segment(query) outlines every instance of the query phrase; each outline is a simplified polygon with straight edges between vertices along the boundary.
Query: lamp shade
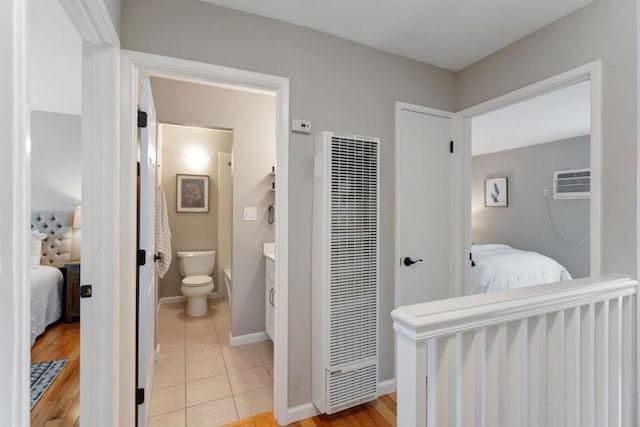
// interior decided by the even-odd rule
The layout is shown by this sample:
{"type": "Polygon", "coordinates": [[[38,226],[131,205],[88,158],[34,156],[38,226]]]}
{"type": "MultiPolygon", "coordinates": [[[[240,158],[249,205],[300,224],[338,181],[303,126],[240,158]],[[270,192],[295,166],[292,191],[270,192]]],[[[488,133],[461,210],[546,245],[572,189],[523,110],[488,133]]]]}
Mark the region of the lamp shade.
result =
{"type": "Polygon", "coordinates": [[[82,227],[82,210],[81,206],[77,206],[74,211],[72,227],[75,229],[81,229],[82,227]]]}

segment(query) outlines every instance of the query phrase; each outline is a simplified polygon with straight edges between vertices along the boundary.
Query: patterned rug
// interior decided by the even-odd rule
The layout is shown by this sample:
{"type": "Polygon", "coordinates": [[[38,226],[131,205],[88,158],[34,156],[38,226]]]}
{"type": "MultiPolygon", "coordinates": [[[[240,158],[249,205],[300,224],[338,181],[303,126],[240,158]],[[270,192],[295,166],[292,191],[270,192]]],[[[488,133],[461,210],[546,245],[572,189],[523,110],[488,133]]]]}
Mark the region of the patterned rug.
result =
{"type": "Polygon", "coordinates": [[[68,360],[64,359],[56,360],[32,364],[31,363],[30,385],[30,404],[31,410],[35,406],[42,396],[50,386],[66,364],[68,360]]]}

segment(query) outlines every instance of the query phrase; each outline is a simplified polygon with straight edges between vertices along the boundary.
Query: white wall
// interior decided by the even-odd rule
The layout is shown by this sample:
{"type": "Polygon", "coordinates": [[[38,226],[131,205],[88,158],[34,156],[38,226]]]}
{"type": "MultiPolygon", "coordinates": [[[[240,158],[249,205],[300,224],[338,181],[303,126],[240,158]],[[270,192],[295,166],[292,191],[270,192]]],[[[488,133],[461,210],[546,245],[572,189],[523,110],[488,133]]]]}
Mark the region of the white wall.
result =
{"type": "Polygon", "coordinates": [[[82,47],[82,41],[69,19],[59,0],[30,0],[31,4],[29,62],[30,60],[30,102],[32,110],[55,112],[76,115],[81,115],[82,47]]]}
{"type": "MultiPolygon", "coordinates": [[[[270,173],[275,161],[275,149],[276,101],[275,96],[240,91],[157,78],[152,78],[153,97],[159,121],[178,123],[194,123],[202,126],[233,129],[232,160],[233,165],[232,268],[232,335],[237,336],[264,331],[265,309],[265,294],[264,290],[265,264],[262,248],[263,241],[274,241],[275,227],[267,223],[268,206],[274,203],[274,195],[270,190],[272,179],[270,173]],[[254,222],[243,221],[243,207],[257,207],[258,219],[254,222]]],[[[199,231],[196,222],[198,214],[176,214],[180,216],[189,215],[195,219],[189,226],[191,235],[199,231]]],[[[217,234],[210,233],[209,244],[217,246],[217,234]]],[[[193,238],[183,244],[202,244],[202,238],[193,238]]],[[[217,227],[217,220],[212,221],[210,228],[217,227]]],[[[212,196],[218,192],[211,191],[212,196]]]]}
{"type": "Polygon", "coordinates": [[[121,6],[122,0],[102,0],[107,9],[113,25],[117,33],[120,34],[121,22],[121,6]]]}
{"type": "MultiPolygon", "coordinates": [[[[394,116],[395,102],[399,100],[449,110],[453,108],[453,73],[436,67],[383,52],[325,34],[285,23],[195,1],[177,2],[173,0],[124,0],[123,5],[122,40],[124,48],[289,77],[291,82],[290,117],[311,119],[314,132],[328,130],[381,137],[381,204],[385,207],[381,212],[380,327],[380,381],[394,378],[393,346],[394,338],[390,313],[393,308],[394,236],[394,116]]],[[[289,407],[309,402],[311,398],[311,240],[313,161],[313,136],[290,134],[289,223],[289,383],[289,407]]]]}
{"type": "Polygon", "coordinates": [[[637,154],[637,49],[638,25],[636,0],[599,0],[565,17],[474,64],[456,75],[456,104],[458,109],[466,108],[601,58],[603,67],[603,104],[602,235],[602,271],[637,275],[637,190],[638,159],[637,154]]]}
{"type": "Polygon", "coordinates": [[[31,118],[31,141],[32,145],[31,158],[32,169],[31,178],[31,196],[32,210],[59,210],[73,212],[74,208],[81,204],[81,179],[82,175],[81,154],[81,116],[37,111],[32,111],[31,118]]]}

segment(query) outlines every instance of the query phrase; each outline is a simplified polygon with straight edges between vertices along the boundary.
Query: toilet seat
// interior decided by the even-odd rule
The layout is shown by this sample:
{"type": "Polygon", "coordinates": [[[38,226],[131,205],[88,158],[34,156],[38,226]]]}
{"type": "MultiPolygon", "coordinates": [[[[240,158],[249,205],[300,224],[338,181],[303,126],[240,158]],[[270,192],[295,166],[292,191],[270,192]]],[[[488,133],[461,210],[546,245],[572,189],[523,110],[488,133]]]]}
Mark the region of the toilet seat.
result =
{"type": "Polygon", "coordinates": [[[214,284],[213,283],[213,279],[209,276],[201,275],[196,275],[194,276],[188,276],[182,280],[182,286],[189,287],[202,287],[214,284]]]}

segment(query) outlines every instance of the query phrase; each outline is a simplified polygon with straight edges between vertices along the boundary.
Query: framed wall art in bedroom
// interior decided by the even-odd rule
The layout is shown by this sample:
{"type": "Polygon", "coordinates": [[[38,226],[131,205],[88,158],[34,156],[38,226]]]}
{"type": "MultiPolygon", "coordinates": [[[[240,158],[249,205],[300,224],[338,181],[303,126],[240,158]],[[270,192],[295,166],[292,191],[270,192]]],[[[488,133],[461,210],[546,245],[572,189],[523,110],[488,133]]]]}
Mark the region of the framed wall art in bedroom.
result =
{"type": "Polygon", "coordinates": [[[485,207],[508,207],[508,181],[507,177],[501,177],[499,178],[485,179],[485,207]]]}

